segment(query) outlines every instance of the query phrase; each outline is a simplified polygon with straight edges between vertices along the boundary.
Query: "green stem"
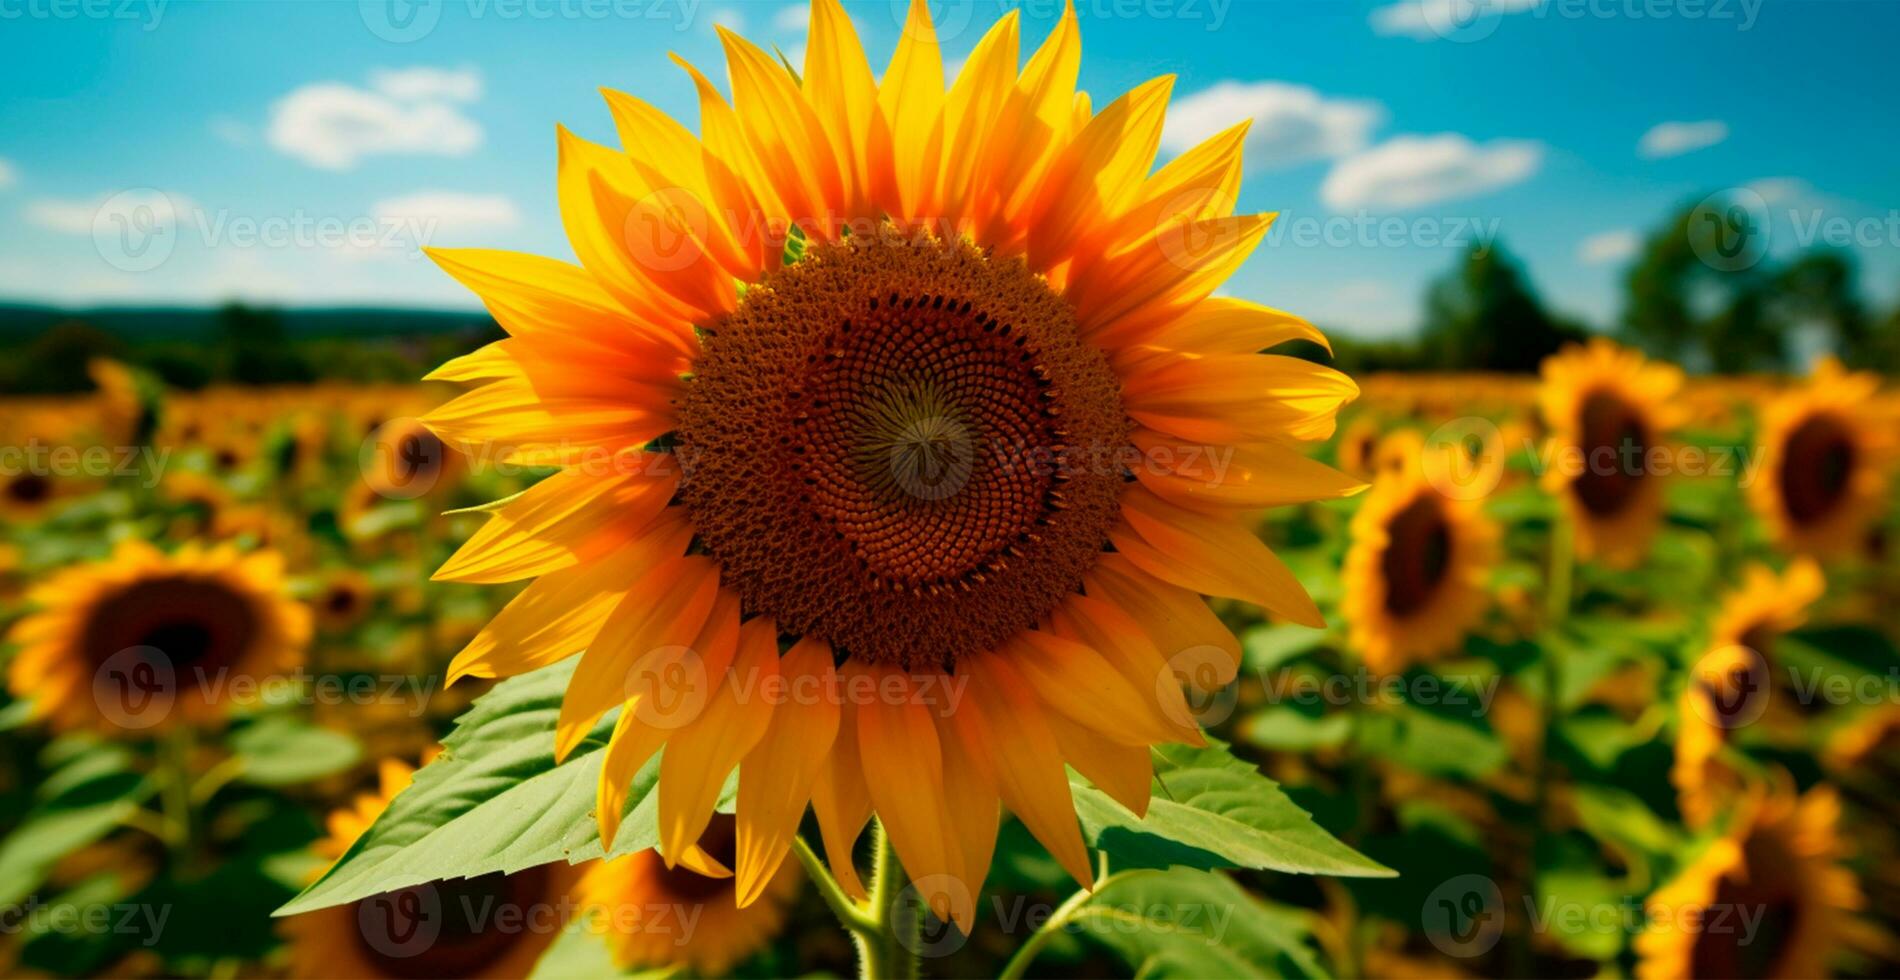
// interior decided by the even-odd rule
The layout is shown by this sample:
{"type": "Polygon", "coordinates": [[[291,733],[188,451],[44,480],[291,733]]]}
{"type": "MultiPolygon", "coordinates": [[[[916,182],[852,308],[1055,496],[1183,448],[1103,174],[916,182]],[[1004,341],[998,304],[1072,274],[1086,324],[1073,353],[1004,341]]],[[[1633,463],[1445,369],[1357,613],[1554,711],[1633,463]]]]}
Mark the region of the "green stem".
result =
{"type": "Polygon", "coordinates": [[[164,735],[159,744],[160,758],[161,802],[167,830],[166,840],[175,855],[188,851],[193,834],[193,806],[191,790],[190,761],[195,735],[188,724],[179,724],[164,735]]]}
{"type": "Polygon", "coordinates": [[[903,930],[916,928],[914,909],[894,909],[904,884],[902,867],[888,834],[881,822],[874,820],[872,827],[874,860],[869,912],[877,923],[875,968],[869,960],[862,964],[861,976],[866,980],[900,976],[915,977],[918,971],[917,959],[902,942],[903,930]],[[910,921],[907,928],[902,920],[910,921]]]}
{"type": "Polygon", "coordinates": [[[792,847],[808,876],[816,885],[823,900],[845,928],[856,936],[875,933],[879,925],[862,905],[850,897],[808,843],[801,837],[794,837],[792,847]]]}
{"type": "MultiPolygon", "coordinates": [[[[1087,890],[1078,890],[1060,905],[1042,925],[1018,949],[998,975],[998,980],[1021,980],[1032,963],[1048,944],[1082,911],[1095,893],[1087,890]]],[[[1095,886],[1096,893],[1107,887],[1120,873],[1100,879],[1095,886]]]]}
{"type": "MultiPolygon", "coordinates": [[[[1533,838],[1526,860],[1523,886],[1527,896],[1534,895],[1537,855],[1547,835],[1551,774],[1550,752],[1554,731],[1558,722],[1562,666],[1559,656],[1560,645],[1549,641],[1571,613],[1574,573],[1574,525],[1561,517],[1553,524],[1546,582],[1545,642],[1538,644],[1542,687],[1540,736],[1533,774],[1533,838]]],[[[1520,950],[1517,974],[1530,975],[1535,960],[1526,930],[1526,941],[1520,950]]]]}

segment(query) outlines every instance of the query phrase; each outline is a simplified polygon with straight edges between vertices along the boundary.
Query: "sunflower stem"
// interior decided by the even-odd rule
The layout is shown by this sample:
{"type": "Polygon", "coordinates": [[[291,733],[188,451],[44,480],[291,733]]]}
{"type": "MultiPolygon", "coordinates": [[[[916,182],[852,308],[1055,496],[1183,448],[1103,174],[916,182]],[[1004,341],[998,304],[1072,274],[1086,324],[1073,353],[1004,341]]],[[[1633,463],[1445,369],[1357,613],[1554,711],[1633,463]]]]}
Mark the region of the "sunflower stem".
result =
{"type": "MultiPolygon", "coordinates": [[[[1533,773],[1533,810],[1532,843],[1527,855],[1523,886],[1527,898],[1534,896],[1538,855],[1548,834],[1548,815],[1551,779],[1551,747],[1559,713],[1562,667],[1558,652],[1561,647],[1547,640],[1539,645],[1542,690],[1540,735],[1533,773]]],[[[1553,636],[1570,615],[1575,567],[1574,544],[1575,528],[1571,521],[1560,518],[1552,526],[1545,598],[1546,602],[1544,633],[1547,638],[1553,636]]],[[[1534,954],[1527,929],[1525,941],[1518,950],[1517,974],[1531,975],[1534,964],[1534,954]]]]}
{"type": "Polygon", "coordinates": [[[175,855],[187,852],[192,839],[193,827],[190,763],[193,746],[193,733],[188,724],[178,724],[160,740],[160,794],[166,828],[166,842],[175,855]]]}
{"type": "Polygon", "coordinates": [[[802,836],[794,836],[792,846],[808,877],[815,883],[823,900],[844,927],[857,939],[876,933],[878,926],[865,907],[850,897],[811,847],[802,836]]]}
{"type": "Polygon", "coordinates": [[[875,956],[861,963],[861,976],[868,980],[891,977],[916,975],[916,962],[902,942],[899,931],[901,919],[915,916],[893,915],[893,908],[903,887],[903,871],[887,831],[880,820],[874,819],[872,825],[874,861],[869,913],[876,923],[875,956]]]}
{"type": "Polygon", "coordinates": [[[1029,967],[1046,946],[1078,916],[1094,894],[1105,888],[1122,873],[1117,873],[1098,880],[1093,890],[1079,889],[1063,902],[1017,950],[998,975],[998,980],[1021,980],[1026,974],[1029,967]]]}

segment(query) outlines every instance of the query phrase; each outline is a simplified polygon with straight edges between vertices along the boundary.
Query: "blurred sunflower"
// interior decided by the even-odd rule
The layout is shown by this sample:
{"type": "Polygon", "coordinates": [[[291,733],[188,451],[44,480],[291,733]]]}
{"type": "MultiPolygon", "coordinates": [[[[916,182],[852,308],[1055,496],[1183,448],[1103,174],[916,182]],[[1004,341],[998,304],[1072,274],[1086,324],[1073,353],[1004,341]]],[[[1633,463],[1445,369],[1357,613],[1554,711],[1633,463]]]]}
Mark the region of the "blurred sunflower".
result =
{"type": "Polygon", "coordinates": [[[1686,822],[1696,826],[1707,824],[1728,807],[1742,787],[1741,776],[1720,760],[1720,752],[1737,729],[1760,721],[1771,711],[1770,724],[1787,725],[1787,708],[1772,695],[1776,677],[1774,649],[1778,637],[1806,621],[1808,607],[1825,593],[1825,582],[1819,569],[1812,561],[1798,561],[1781,576],[1762,564],[1747,568],[1742,586],[1725,596],[1714,619],[1707,650],[1694,666],[1679,702],[1677,741],[1671,775],[1686,822]]]}
{"type": "Polygon", "coordinates": [[[1364,480],[1370,480],[1374,474],[1374,454],[1380,442],[1381,430],[1379,423],[1369,415],[1361,414],[1345,427],[1338,438],[1335,452],[1338,468],[1349,475],[1364,480]]]}
{"type": "Polygon", "coordinates": [[[22,469],[16,472],[0,475],[0,521],[20,525],[33,524],[44,520],[51,514],[61,494],[59,484],[51,476],[22,469]]]}
{"type": "Polygon", "coordinates": [[[1871,412],[1881,383],[1877,374],[1845,371],[1835,359],[1825,358],[1817,365],[1809,385],[1772,400],[1761,412],[1759,442],[1763,465],[1760,476],[1748,488],[1750,500],[1777,542],[1787,549],[1823,556],[1850,554],[1864,542],[1868,529],[1882,518],[1891,502],[1887,490],[1895,448],[1891,422],[1871,412]]]}
{"type": "MultiPolygon", "coordinates": [[[[432,977],[525,978],[574,910],[571,895],[581,869],[558,862],[524,869],[512,874],[492,873],[471,878],[434,882],[290,917],[280,926],[288,942],[291,976],[316,980],[432,977]]],[[[381,763],[378,790],[361,794],[352,803],[329,814],[328,835],[313,847],[320,856],[334,860],[342,856],[413,779],[414,768],[398,759],[381,763]]]]}
{"type": "Polygon", "coordinates": [[[1648,898],[1646,928],[1637,936],[1638,976],[1651,980],[1682,978],[1800,978],[1828,976],[1828,959],[1852,930],[1851,913],[1863,905],[1860,889],[1852,874],[1836,862],[1842,850],[1836,831],[1841,805],[1831,789],[1822,787],[1796,799],[1791,790],[1781,789],[1745,800],[1731,827],[1671,882],[1648,898]]]}
{"type": "Polygon", "coordinates": [[[1382,674],[1401,673],[1412,663],[1460,648],[1464,636],[1482,618],[1489,602],[1487,579],[1498,558],[1498,529],[1481,511],[1481,499],[1461,499],[1439,492],[1420,457],[1423,447],[1409,451],[1410,461],[1382,472],[1351,522],[1351,546],[1346,559],[1341,610],[1349,625],[1351,642],[1371,671],[1382,674]]]}
{"type": "Polygon", "coordinates": [[[1649,455],[1660,448],[1666,433],[1677,425],[1679,412],[1669,404],[1683,382],[1679,368],[1646,360],[1643,355],[1597,337],[1585,345],[1573,345],[1543,361],[1539,404],[1557,450],[1544,474],[1545,489],[1560,496],[1576,533],[1577,556],[1627,568],[1643,558],[1664,513],[1664,479],[1652,470],[1649,455]]]}
{"type": "Polygon", "coordinates": [[[374,596],[369,578],[358,570],[345,568],[332,570],[323,577],[310,599],[310,605],[315,613],[318,627],[326,633],[335,633],[345,631],[362,621],[369,611],[374,596]]]}
{"type": "Polygon", "coordinates": [[[42,608],[15,625],[8,638],[22,648],[9,667],[8,685],[15,697],[35,699],[36,711],[61,730],[88,727],[107,732],[217,719],[225,711],[230,675],[262,678],[297,666],[310,636],[310,612],[286,596],[282,558],[267,550],[243,555],[234,546],[191,543],[169,556],[140,541],[125,541],[105,561],[63,569],[30,591],[29,600],[42,608]],[[147,711],[148,695],[174,699],[156,719],[147,711]]]}
{"type": "Polygon", "coordinates": [[[613,860],[595,863],[581,880],[577,893],[586,913],[601,925],[617,966],[627,969],[685,966],[702,976],[722,976],[767,945],[781,930],[803,876],[793,864],[780,867],[764,891],[765,900],[744,908],[739,907],[732,870],[736,844],[735,821],[730,815],[716,813],[694,849],[674,867],[651,849],[613,860]]]}
{"type": "Polygon", "coordinates": [[[425,419],[447,443],[513,447],[507,458],[564,469],[502,504],[437,578],[480,584],[538,578],[453,663],[451,676],[516,674],[582,653],[557,724],[557,752],[565,757],[610,709],[622,708],[602,762],[597,813],[611,840],[634,773],[664,745],[659,788],[660,852],[670,864],[704,831],[726,774],[739,767],[736,875],[741,905],[755,901],[782,861],[809,798],[839,880],[861,897],[850,846],[875,810],[911,877],[958,883],[973,895],[987,868],[1003,802],[1080,882],[1093,880],[1064,771],[1069,763],[1138,812],[1146,808],[1152,743],[1199,739],[1176,673],[1206,665],[1215,684],[1234,677],[1239,645],[1199,596],[1227,595],[1314,627],[1321,615],[1291,572],[1249,530],[1260,508],[1354,493],[1358,485],[1294,448],[1332,435],[1336,411],[1357,389],[1343,374],[1299,359],[1255,353],[1290,339],[1324,340],[1304,320],[1212,293],[1262,238],[1271,215],[1233,215],[1244,126],[1222,133],[1151,174],[1172,80],[1148,82],[1094,114],[1076,87],[1081,42],[1070,10],[1019,75],[1016,11],[989,30],[947,92],[927,4],[918,0],[880,84],[837,0],[814,0],[803,81],[761,49],[722,29],[734,103],[692,66],[704,130],[698,137],[636,97],[607,93],[625,151],[560,134],[559,202],[580,267],[511,252],[432,251],[439,264],[480,295],[511,337],[440,368],[436,380],[484,383],[425,419]],[[752,683],[778,676],[788,689],[833,692],[773,705],[752,683]],[[694,677],[684,695],[649,696],[643,685],[694,677]]]}
{"type": "Polygon", "coordinates": [[[412,418],[399,418],[384,423],[377,429],[369,456],[362,463],[364,481],[383,498],[405,499],[442,494],[452,489],[466,469],[466,460],[462,453],[447,445],[422,422],[412,418]]]}

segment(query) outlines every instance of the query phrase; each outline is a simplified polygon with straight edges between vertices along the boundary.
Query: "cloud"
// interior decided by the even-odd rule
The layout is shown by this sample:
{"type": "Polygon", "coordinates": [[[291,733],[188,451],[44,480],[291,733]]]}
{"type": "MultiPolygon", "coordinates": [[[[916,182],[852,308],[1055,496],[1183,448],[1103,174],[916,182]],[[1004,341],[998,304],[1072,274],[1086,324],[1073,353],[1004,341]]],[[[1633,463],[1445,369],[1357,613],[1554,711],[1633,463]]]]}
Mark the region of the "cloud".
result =
{"type": "Polygon", "coordinates": [[[428,233],[466,234],[514,227],[520,222],[520,212],[512,200],[502,195],[465,193],[445,191],[423,191],[399,197],[381,200],[372,205],[372,214],[379,222],[406,222],[428,233]]]}
{"type": "Polygon", "coordinates": [[[810,7],[801,3],[782,7],[773,17],[773,26],[778,30],[784,32],[803,32],[809,29],[810,7]]]}
{"type": "Polygon", "coordinates": [[[1765,204],[1772,206],[1818,201],[1819,197],[1810,182],[1796,177],[1774,177],[1757,179],[1743,186],[1760,196],[1765,204]]]}
{"type": "Polygon", "coordinates": [[[61,234],[92,237],[96,231],[109,232],[116,227],[172,226],[194,206],[190,200],[179,194],[141,188],[100,195],[85,199],[44,198],[28,202],[25,209],[26,220],[38,227],[61,234]]]}
{"type": "Polygon", "coordinates": [[[16,185],[19,179],[17,167],[6,158],[0,158],[0,191],[16,185]]]}
{"type": "Polygon", "coordinates": [[[1727,124],[1720,121],[1711,120],[1695,122],[1666,122],[1656,125],[1643,135],[1638,144],[1638,154],[1645,159],[1658,159],[1672,157],[1716,145],[1727,139],[1729,132],[1727,124]]]}
{"type": "Polygon", "coordinates": [[[1386,118],[1382,105],[1370,100],[1330,99],[1310,87],[1273,81],[1245,82],[1226,80],[1177,101],[1171,106],[1161,142],[1176,154],[1187,150],[1245,118],[1253,119],[1245,141],[1245,162],[1253,170],[1273,169],[1351,154],[1365,148],[1371,133],[1386,118]]]}
{"type": "Polygon", "coordinates": [[[248,146],[253,140],[253,135],[249,127],[233,117],[220,115],[208,120],[208,127],[214,136],[223,142],[235,146],[248,146]]]}
{"type": "Polygon", "coordinates": [[[1387,36],[1405,36],[1424,41],[1461,36],[1473,31],[1484,31],[1486,22],[1504,14],[1519,13],[1533,9],[1542,0],[1405,0],[1371,10],[1368,20],[1375,33],[1387,36]]]}
{"type": "Polygon", "coordinates": [[[743,33],[747,22],[743,13],[737,9],[729,8],[721,8],[713,13],[713,23],[736,33],[743,33]]]}
{"type": "Polygon", "coordinates": [[[336,82],[313,83],[294,90],[272,106],[266,137],[272,147],[317,168],[336,170],[352,169],[363,157],[382,154],[426,154],[461,156],[474,151],[484,139],[481,127],[463,115],[457,104],[472,101],[480,96],[481,80],[472,70],[447,71],[421,68],[373,73],[370,90],[336,82]]]}
{"type": "Polygon", "coordinates": [[[482,96],[482,78],[472,67],[450,70],[425,67],[415,67],[401,70],[380,69],[370,73],[371,86],[389,97],[401,100],[443,100],[461,102],[473,102],[482,96]]]}
{"type": "Polygon", "coordinates": [[[1599,265],[1627,261],[1637,254],[1641,246],[1640,234],[1630,229],[1617,229],[1596,234],[1584,239],[1579,245],[1577,253],[1578,260],[1587,265],[1599,265]]]}
{"type": "Polygon", "coordinates": [[[1480,145],[1459,134],[1446,133],[1429,136],[1401,135],[1337,163],[1322,183],[1321,198],[1334,209],[1370,208],[1397,209],[1418,207],[1442,201],[1474,196],[1525,181],[1541,167],[1545,147],[1535,141],[1498,139],[1480,145]]]}

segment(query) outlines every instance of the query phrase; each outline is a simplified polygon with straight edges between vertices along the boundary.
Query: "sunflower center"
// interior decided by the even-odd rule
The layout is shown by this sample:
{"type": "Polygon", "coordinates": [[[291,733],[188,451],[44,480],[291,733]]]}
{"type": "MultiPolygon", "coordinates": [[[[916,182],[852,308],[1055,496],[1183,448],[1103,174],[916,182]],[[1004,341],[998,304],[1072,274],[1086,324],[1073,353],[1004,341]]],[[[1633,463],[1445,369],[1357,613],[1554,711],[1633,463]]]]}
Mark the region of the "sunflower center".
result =
{"type": "Polygon", "coordinates": [[[23,474],[8,482],[6,489],[7,496],[16,502],[23,504],[35,504],[43,502],[51,496],[51,483],[47,478],[34,474],[23,474]]]}
{"type": "Polygon", "coordinates": [[[1450,526],[1440,505],[1432,496],[1422,494],[1391,520],[1388,526],[1388,543],[1381,559],[1383,577],[1386,585],[1385,606],[1390,614],[1402,616],[1416,612],[1428,604],[1444,581],[1449,570],[1453,543],[1450,526]]]}
{"type": "Polygon", "coordinates": [[[1121,472],[1079,465],[1101,450],[1121,448],[1129,433],[1116,382],[1101,353],[1081,342],[1070,307],[1019,261],[997,261],[964,244],[901,238],[889,229],[817,248],[748,291],[738,311],[707,334],[679,415],[684,500],[705,544],[753,612],[775,617],[783,630],[826,640],[843,653],[878,662],[943,665],[1034,623],[1070,591],[1103,548],[1123,482],[1121,472]]]}
{"type": "Polygon", "coordinates": [[[1624,400],[1607,392],[1596,392],[1585,398],[1579,413],[1581,449],[1584,453],[1584,466],[1575,483],[1577,497],[1587,510],[1598,517],[1610,517],[1622,512],[1636,497],[1645,475],[1645,458],[1649,447],[1647,427],[1636,411],[1624,400]]]}
{"type": "MultiPolygon", "coordinates": [[[[732,891],[735,883],[733,878],[711,878],[678,865],[668,869],[655,853],[652,857],[659,881],[668,895],[687,903],[700,904],[732,891]]],[[[736,824],[732,815],[716,813],[697,844],[706,854],[727,867],[734,866],[736,850],[736,824]]]]}
{"type": "Polygon", "coordinates": [[[153,579],[139,582],[102,601],[84,626],[83,648],[96,666],[125,650],[144,647],[159,651],[174,671],[190,667],[203,674],[237,666],[253,644],[261,624],[246,597],[215,579],[180,578],[153,579]]]}
{"type": "Polygon", "coordinates": [[[480,974],[507,953],[541,915],[533,906],[547,898],[549,867],[541,864],[512,874],[493,872],[471,878],[444,880],[361,899],[353,907],[362,951],[390,977],[425,978],[465,977],[480,974]]]}
{"type": "Polygon", "coordinates": [[[1830,415],[1816,415],[1804,421],[1788,436],[1779,473],[1780,488],[1788,515],[1799,524],[1810,524],[1826,519],[1847,496],[1856,459],[1855,445],[1845,425],[1830,415]]]}

